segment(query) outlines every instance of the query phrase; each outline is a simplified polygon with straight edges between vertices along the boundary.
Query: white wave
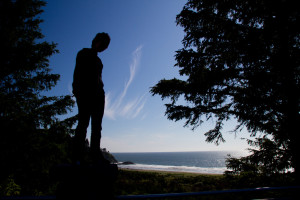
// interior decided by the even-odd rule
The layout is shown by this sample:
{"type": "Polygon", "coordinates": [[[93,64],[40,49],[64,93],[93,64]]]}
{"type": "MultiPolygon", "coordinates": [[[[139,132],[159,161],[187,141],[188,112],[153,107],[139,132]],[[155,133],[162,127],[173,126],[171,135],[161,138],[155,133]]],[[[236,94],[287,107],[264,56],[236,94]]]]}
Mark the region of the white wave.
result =
{"type": "Polygon", "coordinates": [[[147,170],[161,171],[178,172],[187,172],[196,173],[215,174],[223,174],[224,172],[227,168],[226,167],[222,167],[218,168],[217,167],[211,168],[195,167],[189,166],[175,166],[159,165],[155,165],[137,164],[133,164],[131,165],[118,165],[119,168],[124,169],[128,169],[147,170]]]}

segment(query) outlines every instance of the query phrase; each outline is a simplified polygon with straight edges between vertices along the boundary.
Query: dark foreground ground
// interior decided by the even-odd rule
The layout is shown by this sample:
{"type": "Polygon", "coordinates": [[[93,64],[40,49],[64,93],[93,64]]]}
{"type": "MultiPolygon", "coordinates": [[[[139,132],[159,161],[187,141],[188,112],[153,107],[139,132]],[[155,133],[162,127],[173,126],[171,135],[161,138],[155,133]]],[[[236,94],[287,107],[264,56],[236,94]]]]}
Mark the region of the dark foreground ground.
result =
{"type": "MultiPolygon", "coordinates": [[[[252,175],[234,176],[236,177],[231,176],[207,174],[186,173],[174,172],[141,171],[131,170],[119,170],[118,178],[115,185],[115,195],[133,195],[150,194],[173,193],[195,192],[237,189],[253,188],[260,187],[274,187],[292,185],[292,178],[288,175],[273,177],[256,177],[252,175]]],[[[293,195],[296,191],[290,190],[285,190],[283,191],[253,192],[237,193],[236,194],[208,195],[201,196],[201,199],[265,199],[267,198],[292,199],[293,195]]],[[[162,199],[200,199],[199,195],[198,197],[170,198],[159,198],[162,199]]]]}

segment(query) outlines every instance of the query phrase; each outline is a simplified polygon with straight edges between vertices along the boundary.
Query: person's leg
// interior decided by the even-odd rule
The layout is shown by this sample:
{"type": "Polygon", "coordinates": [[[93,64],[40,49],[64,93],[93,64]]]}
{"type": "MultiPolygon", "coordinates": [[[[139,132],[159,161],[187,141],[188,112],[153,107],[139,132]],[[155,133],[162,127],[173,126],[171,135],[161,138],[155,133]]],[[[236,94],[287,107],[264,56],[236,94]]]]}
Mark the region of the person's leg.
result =
{"type": "Polygon", "coordinates": [[[74,149],[75,159],[78,161],[83,161],[85,150],[85,143],[87,130],[89,123],[90,117],[91,115],[89,107],[89,102],[86,100],[82,98],[76,98],[76,100],[78,108],[78,124],[75,131],[74,142],[74,149]]]}
{"type": "Polygon", "coordinates": [[[98,156],[101,156],[100,151],[101,129],[102,131],[102,121],[104,113],[105,103],[105,98],[104,94],[99,97],[94,99],[93,103],[93,107],[91,115],[92,120],[91,121],[91,151],[92,155],[95,159],[99,158],[102,159],[98,156]]]}

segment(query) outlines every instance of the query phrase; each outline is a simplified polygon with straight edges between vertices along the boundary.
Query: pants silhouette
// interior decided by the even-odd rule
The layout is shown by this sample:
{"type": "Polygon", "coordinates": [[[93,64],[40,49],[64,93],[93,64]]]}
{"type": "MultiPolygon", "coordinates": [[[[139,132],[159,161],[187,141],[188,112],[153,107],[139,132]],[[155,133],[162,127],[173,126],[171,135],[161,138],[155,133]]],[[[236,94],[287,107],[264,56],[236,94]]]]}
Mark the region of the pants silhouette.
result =
{"type": "Polygon", "coordinates": [[[78,112],[79,118],[77,127],[75,133],[75,149],[74,149],[77,160],[82,161],[84,156],[85,148],[85,140],[88,126],[91,118],[91,135],[90,148],[93,159],[97,159],[100,155],[100,145],[102,125],[102,120],[104,112],[105,100],[105,96],[104,91],[103,93],[93,97],[81,96],[76,97],[76,101],[78,106],[78,112]]]}

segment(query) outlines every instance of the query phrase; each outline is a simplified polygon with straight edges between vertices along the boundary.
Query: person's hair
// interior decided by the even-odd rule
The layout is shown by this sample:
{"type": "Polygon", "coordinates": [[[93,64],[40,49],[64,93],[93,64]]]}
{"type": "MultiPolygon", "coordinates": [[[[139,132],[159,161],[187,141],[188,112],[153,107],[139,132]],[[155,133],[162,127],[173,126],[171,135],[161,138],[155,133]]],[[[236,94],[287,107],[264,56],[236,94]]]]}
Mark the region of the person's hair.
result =
{"type": "Polygon", "coordinates": [[[101,41],[103,50],[107,48],[110,42],[110,36],[106,33],[103,32],[101,33],[96,34],[96,35],[92,42],[92,47],[94,47],[97,42],[101,41]]]}

